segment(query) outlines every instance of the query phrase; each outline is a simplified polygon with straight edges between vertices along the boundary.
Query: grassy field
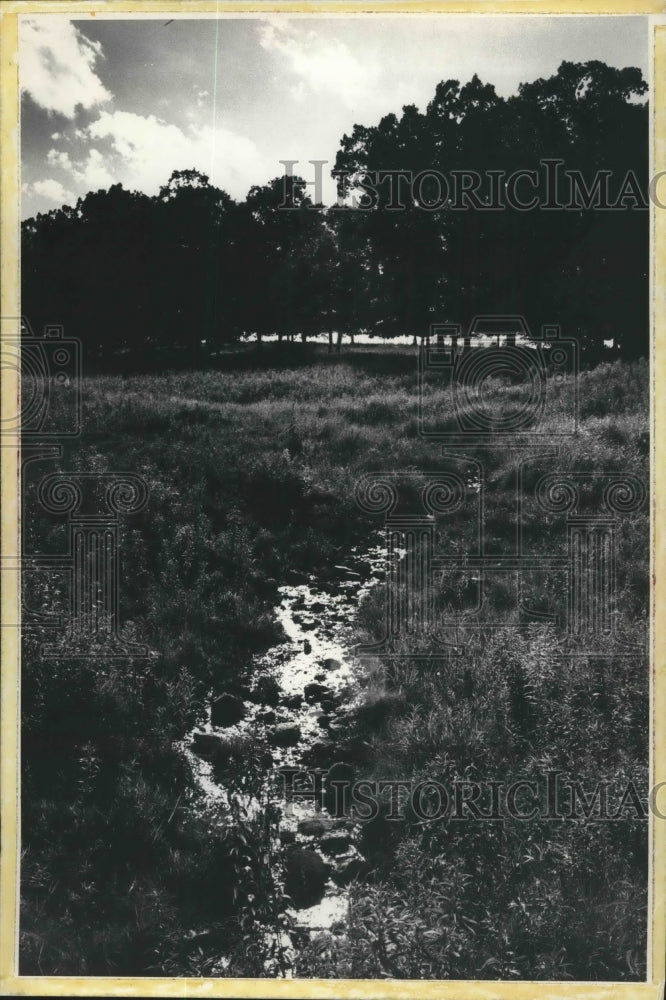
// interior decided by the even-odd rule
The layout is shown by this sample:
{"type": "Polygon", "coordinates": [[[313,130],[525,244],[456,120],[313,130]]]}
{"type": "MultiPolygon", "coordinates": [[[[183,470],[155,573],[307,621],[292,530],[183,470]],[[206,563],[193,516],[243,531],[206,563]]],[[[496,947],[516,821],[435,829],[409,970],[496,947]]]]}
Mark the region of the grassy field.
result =
{"type": "MultiPolygon", "coordinates": [[[[23,648],[22,974],[203,975],[215,973],[221,952],[232,956],[226,975],[280,974],[279,960],[269,964],[260,929],[285,922],[278,866],[266,865],[275,818],[269,808],[223,835],[216,810],[202,801],[177,742],[203,718],[211,690],[230,690],[248,681],[253,656],[280,639],[271,609],[289,570],[322,570],[382,526],[354,504],[354,485],[365,471],[448,468],[439,450],[419,435],[415,353],[360,351],[335,357],[292,351],[282,363],[244,361],[239,370],[89,378],[82,382],[83,434],[61,457],[38,470],[131,471],[143,477],[151,491],[147,508],[123,522],[121,616],[124,637],[149,645],[148,660],[39,659],[40,630],[27,630],[23,648]]],[[[303,976],[364,977],[640,979],[645,973],[647,822],[627,810],[617,822],[427,823],[412,815],[388,828],[370,880],[352,889],[349,925],[341,934],[303,944],[296,972],[303,976]]],[[[554,769],[583,782],[607,780],[618,790],[632,780],[643,795],[647,784],[648,657],[618,658],[601,643],[594,658],[570,658],[563,636],[550,625],[524,622],[500,596],[495,612],[505,624],[497,630],[463,632],[465,655],[429,672],[416,669],[407,655],[368,668],[362,706],[346,725],[370,743],[362,777],[452,781],[532,779],[554,769]]],[[[565,449],[557,469],[590,473],[590,491],[601,472],[630,472],[647,482],[648,365],[613,362],[578,375],[582,428],[565,449]]],[[[624,637],[644,646],[647,632],[649,518],[647,505],[623,518],[618,532],[617,589],[624,637]]],[[[482,453],[496,505],[495,546],[503,551],[502,514],[511,504],[511,449],[488,445],[482,453]]],[[[385,594],[379,586],[358,610],[358,640],[381,638],[385,594]]],[[[565,423],[574,390],[573,375],[552,389],[545,430],[551,433],[565,423]]],[[[473,525],[462,515],[437,520],[439,542],[444,548],[469,544],[473,525]]],[[[63,530],[44,517],[32,519],[27,544],[58,549],[63,530]]],[[[258,790],[266,787],[259,750],[242,763],[258,790]]],[[[439,601],[452,605],[470,581],[444,579],[439,601]]],[[[424,387],[425,405],[447,406],[446,396],[433,376],[424,387]]],[[[37,583],[30,606],[56,607],[59,599],[37,583]]],[[[545,576],[535,582],[534,604],[552,599],[553,582],[545,576]]],[[[506,406],[514,388],[497,383],[497,407],[506,406]]],[[[552,460],[544,459],[533,475],[553,470],[552,460]]]]}

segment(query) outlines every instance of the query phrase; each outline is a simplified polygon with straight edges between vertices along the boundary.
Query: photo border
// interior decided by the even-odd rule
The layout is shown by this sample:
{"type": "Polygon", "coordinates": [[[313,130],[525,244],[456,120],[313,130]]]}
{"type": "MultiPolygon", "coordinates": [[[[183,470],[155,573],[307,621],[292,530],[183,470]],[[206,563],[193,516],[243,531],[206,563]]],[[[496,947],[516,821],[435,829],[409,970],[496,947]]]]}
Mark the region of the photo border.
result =
{"type": "MultiPolygon", "coordinates": [[[[666,822],[649,818],[650,853],[648,899],[648,979],[642,983],[463,980],[307,980],[141,977],[18,976],[20,729],[20,628],[0,628],[2,667],[0,690],[0,787],[2,852],[0,859],[0,993],[18,996],[100,996],[370,998],[374,999],[403,997],[445,1000],[523,1000],[578,997],[590,1000],[642,1000],[663,998],[666,973],[666,822]]],[[[0,14],[0,238],[3,253],[0,280],[0,343],[15,338],[15,317],[20,316],[20,148],[18,70],[18,16],[38,14],[109,16],[180,14],[362,14],[593,15],[651,15],[652,46],[650,146],[651,176],[666,170],[666,11],[666,3],[655,0],[439,0],[317,0],[313,2],[239,2],[235,0],[114,0],[113,4],[83,0],[4,0],[0,14]]],[[[664,625],[656,611],[666,602],[666,545],[664,529],[658,518],[666,506],[666,212],[650,204],[651,258],[651,565],[650,788],[666,781],[666,674],[664,625]]],[[[0,458],[2,508],[0,542],[3,561],[17,568],[4,574],[0,595],[2,620],[20,622],[19,581],[20,531],[20,441],[17,433],[3,437],[0,458]]],[[[1,370],[1,418],[6,419],[19,412],[20,389],[18,372],[8,368],[1,370]]]]}

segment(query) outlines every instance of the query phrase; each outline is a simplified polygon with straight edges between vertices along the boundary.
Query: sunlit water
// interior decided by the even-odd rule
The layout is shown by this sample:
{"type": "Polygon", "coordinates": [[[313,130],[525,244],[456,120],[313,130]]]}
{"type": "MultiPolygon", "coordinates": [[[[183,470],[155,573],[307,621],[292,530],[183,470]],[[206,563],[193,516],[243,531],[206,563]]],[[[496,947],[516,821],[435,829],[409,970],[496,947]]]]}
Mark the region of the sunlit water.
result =
{"type": "MultiPolygon", "coordinates": [[[[334,567],[323,582],[311,577],[308,581],[279,588],[280,603],[275,609],[275,615],[285,634],[285,640],[256,659],[254,677],[270,674],[282,689],[282,699],[302,695],[307,684],[322,683],[341,704],[329,717],[332,724],[337,722],[357,704],[360,696],[358,666],[353,654],[355,612],[362,598],[385,576],[386,552],[383,542],[362,550],[354,548],[340,567],[334,567]]],[[[222,735],[226,738],[266,735],[276,723],[289,723],[299,726],[300,737],[294,746],[271,748],[273,771],[285,766],[301,767],[304,753],[317,741],[336,737],[322,717],[325,713],[317,700],[310,704],[305,698],[299,707],[288,707],[281,703],[275,708],[248,700],[244,702],[246,716],[239,724],[223,727],[214,727],[210,719],[196,731],[222,735]],[[261,717],[268,711],[275,712],[275,720],[261,717]]],[[[349,820],[332,820],[311,801],[287,801],[278,786],[273,802],[281,811],[280,832],[285,841],[316,851],[334,872],[340,872],[352,860],[361,857],[354,843],[360,827],[349,820]],[[317,837],[298,832],[299,822],[322,816],[330,826],[329,833],[344,833],[349,839],[348,849],[329,854],[317,837]]],[[[323,898],[315,905],[288,911],[296,926],[315,932],[327,931],[343,923],[348,910],[348,888],[338,886],[331,877],[326,884],[323,898]]],[[[182,744],[207,801],[228,805],[227,788],[215,779],[213,766],[192,751],[192,736],[182,744]]],[[[260,806],[248,796],[243,803],[249,815],[260,806]]]]}

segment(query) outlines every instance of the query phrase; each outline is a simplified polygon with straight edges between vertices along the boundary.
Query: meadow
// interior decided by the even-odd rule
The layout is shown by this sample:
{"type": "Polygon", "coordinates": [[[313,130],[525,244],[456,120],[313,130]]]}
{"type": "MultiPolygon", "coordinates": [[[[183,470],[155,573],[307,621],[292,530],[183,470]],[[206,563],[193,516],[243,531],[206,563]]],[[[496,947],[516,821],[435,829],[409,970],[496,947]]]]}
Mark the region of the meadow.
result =
{"type": "MultiPolygon", "coordinates": [[[[281,638],[273,613],[278,587],[294,573],[322,573],[382,527],[353,500],[356,483],[368,471],[449,468],[440,450],[420,434],[415,350],[361,350],[328,357],[314,349],[271,351],[218,370],[85,378],[82,382],[83,432],[46,470],[131,471],[144,478],[151,494],[146,508],[123,523],[120,617],[123,637],[149,646],[148,659],[39,658],[40,628],[25,629],[22,682],[22,851],[21,974],[114,975],[281,975],[285,964],[266,944],[265,928],[289,930],[280,857],[273,852],[279,820],[267,799],[267,761],[260,745],[245,747],[238,767],[265,807],[251,818],[238,811],[231,826],[198,789],[180,744],[204,717],[211,695],[253,683],[254,658],[281,638]]],[[[300,940],[294,975],[313,977],[475,978],[637,980],[645,976],[648,822],[628,807],[616,821],[428,822],[412,814],[393,824],[381,813],[367,842],[368,876],[351,886],[348,919],[335,932],[300,940]]],[[[552,623],[524,620],[500,589],[493,612],[501,627],[460,631],[464,654],[428,671],[414,667],[407,640],[399,640],[394,660],[367,664],[360,705],[344,719],[346,736],[362,738],[367,747],[358,778],[456,781],[537,780],[551,770],[592,787],[602,779],[619,791],[631,781],[644,797],[647,786],[649,699],[648,657],[649,507],[623,517],[617,536],[616,589],[623,639],[640,650],[623,658],[603,639],[590,657],[569,657],[566,638],[552,623]]],[[[545,440],[566,423],[575,390],[580,398],[580,429],[558,458],[558,470],[587,472],[592,497],[602,472],[629,472],[648,483],[649,366],[642,361],[603,363],[553,385],[544,424],[545,440]]],[[[496,513],[486,521],[498,553],[511,543],[503,527],[511,502],[516,454],[498,441],[482,451],[496,513]]],[[[358,607],[354,624],[360,643],[382,638],[385,591],[379,584],[358,607]]],[[[447,552],[471,543],[473,523],[462,514],[437,519],[438,544],[447,552]]],[[[57,548],[63,528],[42,513],[29,522],[28,543],[57,548]]],[[[442,578],[438,601],[443,608],[465,599],[471,578],[442,578]]],[[[446,411],[450,402],[435,375],[426,377],[422,405],[446,411]]],[[[545,573],[534,580],[533,606],[544,607],[554,600],[554,581],[545,573]]],[[[31,606],[52,607],[64,599],[31,583],[31,606]]],[[[517,389],[498,380],[494,389],[498,410],[510,404],[517,389]]],[[[534,477],[553,469],[547,456],[534,466],[534,477]]],[[[25,483],[29,502],[37,481],[25,483]]]]}

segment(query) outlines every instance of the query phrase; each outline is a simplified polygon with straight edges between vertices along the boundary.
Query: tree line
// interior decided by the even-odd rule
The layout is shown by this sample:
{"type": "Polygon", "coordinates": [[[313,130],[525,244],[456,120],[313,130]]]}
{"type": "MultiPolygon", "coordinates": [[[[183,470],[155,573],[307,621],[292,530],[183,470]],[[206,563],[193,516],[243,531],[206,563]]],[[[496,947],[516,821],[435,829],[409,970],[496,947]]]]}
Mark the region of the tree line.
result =
{"type": "Polygon", "coordinates": [[[386,340],[399,335],[424,336],[432,323],[451,322],[465,326],[478,314],[522,314],[535,332],[542,324],[558,324],[595,357],[609,344],[625,358],[648,353],[649,214],[644,195],[649,186],[647,86],[638,68],[616,69],[596,61],[562,64],[554,76],[520,85],[517,95],[504,99],[475,75],[469,82],[442,81],[424,112],[411,105],[371,126],[356,125],[341,141],[335,165],[339,196],[336,206],[315,205],[303,176],[277,176],[238,203],[197,170],[175,171],[154,198],[116,184],[22,223],[22,310],[36,330],[46,323],[63,323],[68,335],[81,337],[91,364],[206,365],[219,352],[246,338],[306,339],[328,333],[329,344],[361,332],[386,340]],[[577,195],[564,204],[554,203],[546,163],[579,178],[577,195]],[[439,175],[462,179],[462,193],[445,198],[439,175]],[[601,182],[614,188],[613,205],[604,204],[601,182]],[[524,207],[539,185],[545,185],[529,209],[524,207]],[[390,183],[368,184],[382,174],[390,183]],[[474,187],[475,171],[483,181],[474,187]]]}

